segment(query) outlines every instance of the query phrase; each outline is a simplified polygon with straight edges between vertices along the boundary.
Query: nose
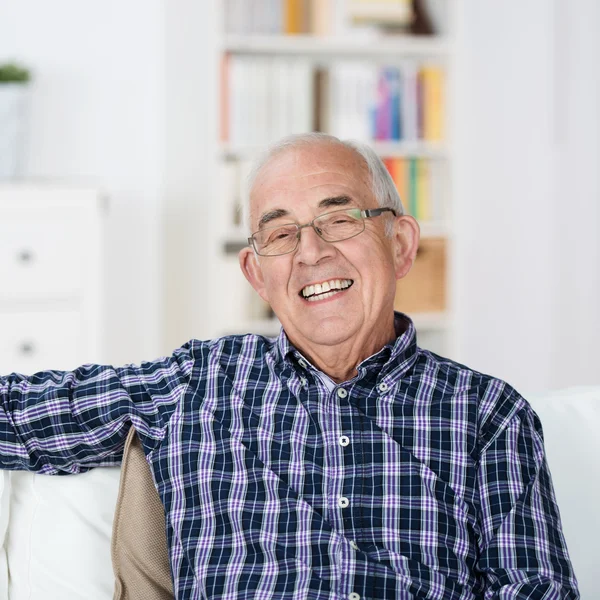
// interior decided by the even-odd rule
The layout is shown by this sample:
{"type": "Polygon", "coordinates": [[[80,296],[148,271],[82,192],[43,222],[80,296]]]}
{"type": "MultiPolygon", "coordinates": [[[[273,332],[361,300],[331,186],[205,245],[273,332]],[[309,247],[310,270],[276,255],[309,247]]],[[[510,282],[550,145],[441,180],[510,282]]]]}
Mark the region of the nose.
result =
{"type": "Polygon", "coordinates": [[[320,237],[311,226],[307,226],[300,229],[299,233],[300,237],[298,246],[294,258],[295,262],[309,265],[313,265],[318,263],[325,258],[334,256],[335,250],[333,244],[327,242],[320,237]]]}

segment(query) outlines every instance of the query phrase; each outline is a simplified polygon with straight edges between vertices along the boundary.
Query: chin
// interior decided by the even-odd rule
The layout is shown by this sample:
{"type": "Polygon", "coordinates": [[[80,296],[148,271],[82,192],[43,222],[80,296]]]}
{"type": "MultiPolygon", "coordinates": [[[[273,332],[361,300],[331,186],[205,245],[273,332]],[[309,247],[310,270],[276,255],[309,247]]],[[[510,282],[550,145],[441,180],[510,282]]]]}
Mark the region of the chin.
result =
{"type": "Polygon", "coordinates": [[[340,317],[328,317],[317,322],[297,329],[298,333],[304,338],[315,344],[330,346],[339,344],[345,341],[355,333],[356,327],[346,321],[340,317]]]}

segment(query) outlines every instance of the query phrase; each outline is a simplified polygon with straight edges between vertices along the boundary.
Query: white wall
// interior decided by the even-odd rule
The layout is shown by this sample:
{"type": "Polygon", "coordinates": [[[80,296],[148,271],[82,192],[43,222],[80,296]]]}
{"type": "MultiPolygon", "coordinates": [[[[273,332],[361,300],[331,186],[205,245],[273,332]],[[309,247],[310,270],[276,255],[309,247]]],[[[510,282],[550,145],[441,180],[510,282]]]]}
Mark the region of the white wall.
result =
{"type": "Polygon", "coordinates": [[[572,0],[568,3],[556,1],[556,108],[555,131],[556,148],[554,171],[557,176],[555,212],[555,236],[558,268],[554,281],[558,315],[564,319],[555,328],[553,349],[554,380],[558,386],[580,383],[600,383],[600,255],[600,37],[600,4],[595,0],[572,0]]]}
{"type": "Polygon", "coordinates": [[[600,24],[598,4],[593,0],[556,1],[528,0],[513,4],[494,0],[464,0],[460,41],[458,210],[460,345],[460,360],[476,368],[503,377],[522,390],[543,390],[569,385],[600,382],[600,351],[596,342],[600,329],[596,308],[600,305],[598,234],[600,229],[598,175],[600,130],[598,118],[600,70],[598,66],[599,48],[596,33],[600,24]]]}
{"type": "Polygon", "coordinates": [[[219,0],[179,0],[165,3],[166,51],[166,133],[165,198],[162,214],[166,238],[164,292],[165,304],[164,323],[165,327],[164,344],[165,351],[169,351],[193,337],[201,339],[209,336],[209,294],[220,295],[224,289],[213,289],[207,282],[207,275],[215,248],[209,235],[219,203],[215,185],[217,158],[218,114],[217,21],[219,0]]]}
{"type": "Polygon", "coordinates": [[[25,176],[83,182],[99,186],[108,193],[111,209],[107,224],[106,299],[107,324],[106,339],[106,362],[120,363],[155,358],[160,350],[162,303],[160,290],[161,230],[159,215],[164,164],[164,24],[163,3],[159,0],[86,0],[13,0],[0,3],[0,60],[13,58],[28,64],[33,71],[31,140],[25,176]]]}

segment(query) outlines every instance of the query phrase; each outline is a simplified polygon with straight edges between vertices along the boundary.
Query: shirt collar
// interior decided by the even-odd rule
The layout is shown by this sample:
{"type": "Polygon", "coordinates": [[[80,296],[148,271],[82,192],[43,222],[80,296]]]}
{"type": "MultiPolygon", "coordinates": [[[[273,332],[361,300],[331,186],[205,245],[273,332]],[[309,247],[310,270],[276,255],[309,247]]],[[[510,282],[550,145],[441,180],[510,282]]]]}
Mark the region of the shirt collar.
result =
{"type": "MultiPolygon", "coordinates": [[[[366,372],[375,369],[380,371],[378,381],[387,380],[389,386],[413,365],[417,357],[417,347],[416,332],[413,321],[404,313],[394,312],[394,322],[397,338],[389,343],[376,353],[361,362],[357,369],[360,376],[366,372]]],[[[318,369],[311,364],[290,342],[283,328],[282,328],[276,341],[279,357],[286,363],[317,371],[318,369]]]]}

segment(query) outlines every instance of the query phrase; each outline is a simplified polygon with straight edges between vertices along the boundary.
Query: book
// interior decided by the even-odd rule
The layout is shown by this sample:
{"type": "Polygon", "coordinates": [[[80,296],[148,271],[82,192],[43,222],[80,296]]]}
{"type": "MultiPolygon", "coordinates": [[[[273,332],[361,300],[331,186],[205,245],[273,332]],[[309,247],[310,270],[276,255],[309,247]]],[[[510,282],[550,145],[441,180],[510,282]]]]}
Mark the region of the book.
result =
{"type": "Polygon", "coordinates": [[[289,94],[288,100],[291,109],[289,127],[290,133],[303,133],[312,131],[314,127],[313,111],[314,91],[314,79],[311,65],[306,60],[300,59],[292,59],[289,65],[291,72],[291,80],[292,84],[289,94]]]}
{"type": "Polygon", "coordinates": [[[401,131],[400,109],[401,103],[401,93],[400,72],[398,68],[394,67],[387,67],[384,71],[388,82],[390,123],[389,139],[393,141],[398,141],[402,138],[401,131]]]}
{"type": "Polygon", "coordinates": [[[284,33],[290,35],[299,34],[305,32],[305,28],[304,24],[305,20],[305,5],[304,0],[284,0],[284,33]]]}
{"type": "Polygon", "coordinates": [[[353,22],[358,23],[373,23],[381,25],[408,28],[412,22],[413,18],[412,4],[411,0],[348,0],[348,13],[353,22]]]}
{"type": "Polygon", "coordinates": [[[407,172],[407,161],[403,158],[395,158],[394,161],[393,174],[393,178],[401,200],[405,213],[409,212],[408,204],[409,202],[408,179],[407,172]]]}
{"type": "Polygon", "coordinates": [[[416,209],[415,218],[421,221],[430,221],[432,217],[430,191],[430,183],[429,160],[420,158],[416,160],[416,189],[415,193],[416,199],[416,209]]]}
{"type": "Polygon", "coordinates": [[[311,34],[319,36],[325,36],[330,34],[331,30],[332,8],[332,4],[330,0],[309,0],[309,23],[308,30],[311,34]]]}
{"type": "Polygon", "coordinates": [[[372,117],[376,111],[376,98],[378,71],[370,63],[361,61],[340,61],[329,67],[329,105],[327,109],[329,128],[328,132],[338,137],[366,141],[374,139],[374,128],[372,117]]]}
{"type": "Polygon", "coordinates": [[[418,183],[417,174],[417,158],[408,158],[408,210],[409,214],[416,218],[418,213],[418,207],[417,200],[418,202],[417,187],[418,183]]]}
{"type": "Polygon", "coordinates": [[[411,142],[418,140],[418,105],[417,82],[417,68],[414,62],[407,61],[402,64],[401,69],[402,74],[401,83],[400,119],[402,124],[402,140],[411,142]]]}
{"type": "Polygon", "coordinates": [[[392,108],[390,94],[391,96],[389,81],[386,75],[385,69],[379,71],[377,87],[377,100],[375,122],[375,140],[389,140],[391,136],[391,123],[392,119],[391,112],[392,108]]]}
{"type": "Polygon", "coordinates": [[[443,108],[444,104],[443,93],[443,72],[441,68],[436,66],[424,66],[421,70],[422,77],[423,93],[422,99],[423,105],[423,139],[430,141],[441,141],[443,138],[443,108]]]}

